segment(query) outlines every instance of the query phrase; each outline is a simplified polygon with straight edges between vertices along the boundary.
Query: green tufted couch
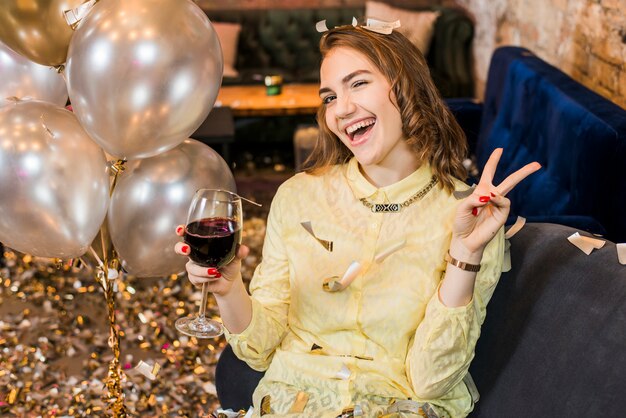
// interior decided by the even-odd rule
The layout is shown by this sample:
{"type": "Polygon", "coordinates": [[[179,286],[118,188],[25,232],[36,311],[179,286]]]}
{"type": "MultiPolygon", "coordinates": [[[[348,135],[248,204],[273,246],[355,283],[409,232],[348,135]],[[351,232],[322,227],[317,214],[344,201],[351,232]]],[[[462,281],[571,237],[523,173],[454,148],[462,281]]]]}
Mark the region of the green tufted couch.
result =
{"type": "MultiPolygon", "coordinates": [[[[353,16],[359,18],[364,16],[365,8],[289,9],[248,9],[228,10],[226,5],[225,10],[206,10],[207,15],[212,22],[228,22],[241,24],[235,68],[240,72],[238,77],[224,79],[224,85],[258,83],[265,74],[281,74],[286,82],[317,82],[319,61],[318,43],[321,35],[315,28],[315,23],[326,18],[328,27],[350,23],[353,16]]],[[[441,14],[436,23],[430,49],[426,57],[436,84],[444,97],[464,97],[473,96],[473,80],[471,68],[471,43],[473,36],[473,25],[470,19],[459,10],[447,8],[438,8],[441,14]]]]}

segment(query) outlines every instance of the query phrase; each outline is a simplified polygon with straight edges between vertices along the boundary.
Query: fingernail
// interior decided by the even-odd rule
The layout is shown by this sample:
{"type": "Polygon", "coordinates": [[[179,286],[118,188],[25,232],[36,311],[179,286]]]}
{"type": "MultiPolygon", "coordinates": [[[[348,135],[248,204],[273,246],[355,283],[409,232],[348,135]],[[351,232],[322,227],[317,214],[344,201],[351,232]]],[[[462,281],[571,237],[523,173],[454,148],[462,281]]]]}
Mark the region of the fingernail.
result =
{"type": "Polygon", "coordinates": [[[220,274],[217,268],[208,268],[207,271],[208,274],[214,276],[220,274]]]}
{"type": "Polygon", "coordinates": [[[492,197],[495,197],[496,195],[494,193],[490,193],[492,197]]]}
{"type": "Polygon", "coordinates": [[[217,278],[221,278],[221,274],[222,273],[218,272],[212,277],[217,278]]]}
{"type": "Polygon", "coordinates": [[[485,202],[489,202],[491,198],[490,196],[480,196],[479,199],[479,201],[485,203],[485,202]]]}
{"type": "Polygon", "coordinates": [[[478,212],[478,208],[476,207],[475,206],[472,210],[472,215],[477,216],[478,212]]]}
{"type": "Polygon", "coordinates": [[[181,248],[181,251],[186,254],[187,253],[189,252],[189,246],[185,245],[184,244],[181,248]]]}
{"type": "Polygon", "coordinates": [[[176,230],[177,234],[183,233],[182,232],[184,228],[181,226],[179,226],[176,230]]]}

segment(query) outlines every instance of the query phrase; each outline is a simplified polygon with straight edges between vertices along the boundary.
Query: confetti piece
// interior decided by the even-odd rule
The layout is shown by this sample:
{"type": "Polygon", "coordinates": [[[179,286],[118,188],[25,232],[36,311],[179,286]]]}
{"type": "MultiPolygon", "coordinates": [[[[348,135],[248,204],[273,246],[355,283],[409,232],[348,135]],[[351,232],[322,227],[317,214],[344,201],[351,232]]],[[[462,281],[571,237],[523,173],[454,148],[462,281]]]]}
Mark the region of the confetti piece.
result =
{"type": "Polygon", "coordinates": [[[333,243],[334,242],[321,239],[316,236],[313,230],[312,225],[310,221],[304,221],[306,222],[301,222],[301,226],[315,239],[329,252],[333,252],[333,243]]]}
{"type": "Polygon", "coordinates": [[[156,377],[158,374],[161,368],[160,364],[159,363],[155,363],[152,369],[151,374],[156,377]]]}
{"type": "Polygon", "coordinates": [[[515,223],[507,230],[504,236],[505,239],[509,239],[512,237],[522,229],[526,222],[526,219],[520,216],[518,216],[515,223]]]}
{"type": "Polygon", "coordinates": [[[616,248],[618,256],[618,260],[620,264],[625,265],[626,265],[626,243],[618,243],[620,244],[616,244],[616,248]]]}
{"type": "Polygon", "coordinates": [[[107,276],[108,280],[116,280],[119,276],[119,272],[116,270],[109,268],[108,271],[107,276]]]}
{"type": "Polygon", "coordinates": [[[456,191],[456,189],[453,193],[453,195],[457,200],[461,200],[466,198],[472,194],[475,189],[476,185],[472,185],[471,187],[465,190],[461,191],[456,191]]]}
{"type": "Polygon", "coordinates": [[[241,416],[240,412],[236,412],[231,409],[224,410],[220,408],[216,412],[216,416],[220,418],[240,418],[241,416]]]}
{"type": "Polygon", "coordinates": [[[568,237],[568,239],[571,243],[577,247],[587,255],[590,255],[594,249],[599,249],[603,247],[606,241],[594,238],[583,236],[577,232],[568,237]]]}
{"type": "Polygon", "coordinates": [[[271,413],[271,409],[270,402],[271,404],[271,399],[270,395],[266,395],[262,398],[261,403],[260,417],[271,413]]]}
{"type": "Polygon", "coordinates": [[[141,360],[139,362],[135,367],[134,370],[143,375],[147,378],[151,380],[155,380],[156,379],[156,375],[152,373],[154,366],[151,366],[145,362],[141,360]]]}
{"type": "Polygon", "coordinates": [[[344,364],[343,364],[341,369],[336,373],[335,377],[342,380],[347,380],[350,378],[351,372],[349,368],[344,364]]]}

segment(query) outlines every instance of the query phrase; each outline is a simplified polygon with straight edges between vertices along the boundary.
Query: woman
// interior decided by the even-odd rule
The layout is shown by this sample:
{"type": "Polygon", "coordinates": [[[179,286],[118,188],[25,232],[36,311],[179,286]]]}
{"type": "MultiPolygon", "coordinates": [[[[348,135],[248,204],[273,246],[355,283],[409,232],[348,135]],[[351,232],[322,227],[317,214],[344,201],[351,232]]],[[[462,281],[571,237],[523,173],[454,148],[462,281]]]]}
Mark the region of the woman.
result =
{"type": "MultiPolygon", "coordinates": [[[[467,190],[462,162],[466,152],[465,137],[435,89],[422,54],[398,32],[383,34],[362,26],[343,26],[328,31],[321,39],[320,138],[311,158],[314,166],[284,183],[276,194],[269,213],[263,258],[252,279],[249,296],[241,279],[240,266],[249,249],[242,245],[236,260],[218,271],[187,263],[189,279],[197,285],[209,280],[233,351],[254,369],[266,371],[254,394],[255,414],[262,406],[278,416],[294,412],[313,417],[337,417],[347,408],[368,417],[400,411],[407,416],[466,416],[473,408],[472,396],[464,382],[485,315],[485,309],[500,276],[504,247],[502,228],[510,208],[506,193],[540,166],[536,163],[526,166],[497,186],[491,183],[502,150],[494,151],[475,190],[461,201],[452,192],[467,190]]],[[[176,245],[179,253],[188,246],[176,245]]]]}

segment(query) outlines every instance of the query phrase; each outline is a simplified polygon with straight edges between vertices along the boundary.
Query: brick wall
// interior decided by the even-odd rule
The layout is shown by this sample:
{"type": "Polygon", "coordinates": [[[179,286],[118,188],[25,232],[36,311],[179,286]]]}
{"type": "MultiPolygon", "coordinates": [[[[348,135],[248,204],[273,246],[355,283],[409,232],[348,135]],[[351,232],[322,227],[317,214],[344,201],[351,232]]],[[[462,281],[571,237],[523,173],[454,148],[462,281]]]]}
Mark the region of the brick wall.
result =
{"type": "MultiPolygon", "coordinates": [[[[586,86],[626,108],[626,0],[385,0],[395,6],[413,8],[430,4],[450,6],[455,3],[468,11],[474,18],[476,25],[474,44],[476,95],[482,97],[492,51],[499,45],[516,45],[526,47],[543,59],[562,70],[586,86]]],[[[364,5],[365,0],[228,0],[228,8],[275,8],[352,7],[364,5]]],[[[224,8],[222,0],[196,0],[205,9],[224,8]]]]}
{"type": "Polygon", "coordinates": [[[543,59],[562,70],[578,81],[626,109],[626,0],[456,0],[471,13],[476,21],[476,31],[474,49],[477,83],[477,97],[482,95],[490,58],[494,48],[500,45],[518,45],[528,48],[543,59]]]}

